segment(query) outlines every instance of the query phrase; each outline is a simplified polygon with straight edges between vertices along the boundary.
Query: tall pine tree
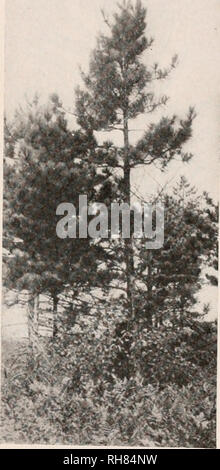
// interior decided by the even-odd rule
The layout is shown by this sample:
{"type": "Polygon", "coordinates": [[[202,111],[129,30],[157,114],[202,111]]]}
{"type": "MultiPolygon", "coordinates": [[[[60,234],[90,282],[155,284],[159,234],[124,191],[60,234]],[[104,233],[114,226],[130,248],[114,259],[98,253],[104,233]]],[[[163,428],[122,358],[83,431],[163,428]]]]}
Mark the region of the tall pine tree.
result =
{"type": "MultiPolygon", "coordinates": [[[[146,130],[142,138],[133,146],[130,142],[130,123],[141,114],[151,113],[159,107],[165,105],[167,101],[167,96],[157,98],[153,91],[153,84],[155,80],[164,80],[176,65],[177,57],[173,58],[169,67],[162,69],[156,64],[146,66],[146,53],[151,49],[154,39],[146,37],[146,10],[139,0],[134,4],[129,1],[122,1],[111,21],[103,15],[109,34],[99,36],[96,47],[92,54],[88,74],[82,73],[84,88],[76,90],[76,112],[78,123],[86,132],[120,130],[123,135],[123,147],[109,146],[107,152],[94,152],[93,162],[98,162],[99,166],[110,169],[119,169],[123,174],[119,186],[121,200],[130,205],[131,199],[131,171],[139,165],[146,166],[156,162],[163,170],[172,159],[178,157],[184,161],[188,161],[192,157],[181,148],[191,136],[194,111],[190,108],[185,119],[179,119],[175,116],[162,118],[158,124],[151,124],[146,130]]],[[[134,271],[134,253],[131,229],[131,237],[124,240],[123,255],[122,257],[126,267],[126,288],[128,316],[131,320],[135,318],[134,291],[135,284],[134,271]]],[[[114,199],[114,193],[110,195],[114,199]]]]}

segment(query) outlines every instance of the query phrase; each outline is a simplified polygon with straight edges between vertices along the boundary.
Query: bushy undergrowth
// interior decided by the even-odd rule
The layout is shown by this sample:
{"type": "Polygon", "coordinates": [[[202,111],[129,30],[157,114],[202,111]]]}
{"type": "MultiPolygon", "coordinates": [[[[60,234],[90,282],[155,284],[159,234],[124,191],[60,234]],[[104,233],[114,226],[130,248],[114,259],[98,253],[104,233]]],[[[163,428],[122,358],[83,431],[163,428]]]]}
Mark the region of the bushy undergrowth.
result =
{"type": "Polygon", "coordinates": [[[69,393],[65,391],[65,385],[44,385],[36,380],[30,385],[28,393],[20,393],[12,398],[9,393],[5,400],[3,422],[5,429],[3,439],[9,442],[12,438],[11,430],[14,428],[16,441],[34,443],[66,443],[78,445],[135,445],[152,446],[215,447],[215,411],[212,398],[208,395],[214,385],[207,382],[199,385],[199,389],[194,385],[181,388],[174,386],[168,386],[162,391],[151,385],[143,387],[141,378],[137,376],[133,379],[118,380],[111,386],[90,381],[80,393],[75,392],[69,393]],[[99,393],[101,384],[103,388],[102,394],[99,393]]]}
{"type": "MultiPolygon", "coordinates": [[[[3,403],[2,415],[3,433],[3,441],[30,443],[90,445],[107,445],[177,447],[215,447],[215,412],[216,372],[212,355],[209,348],[210,363],[208,368],[201,348],[199,356],[201,365],[193,352],[196,368],[191,360],[192,367],[189,371],[189,381],[184,385],[170,375],[170,381],[159,382],[158,376],[151,372],[151,381],[140,366],[130,377],[119,377],[115,368],[115,357],[118,353],[117,344],[104,328],[93,330],[84,326],[83,334],[81,329],[73,335],[64,337],[62,332],[63,344],[60,348],[60,339],[41,344],[41,350],[33,361],[27,347],[20,345],[20,351],[6,361],[7,367],[7,376],[4,381],[2,393],[3,403]]],[[[162,378],[164,368],[174,370],[181,366],[182,354],[173,352],[173,363],[169,363],[166,351],[160,353],[157,348],[156,353],[162,378]]],[[[157,359],[151,355],[151,362],[157,359]]],[[[189,360],[189,352],[187,348],[186,353],[189,360]]]]}

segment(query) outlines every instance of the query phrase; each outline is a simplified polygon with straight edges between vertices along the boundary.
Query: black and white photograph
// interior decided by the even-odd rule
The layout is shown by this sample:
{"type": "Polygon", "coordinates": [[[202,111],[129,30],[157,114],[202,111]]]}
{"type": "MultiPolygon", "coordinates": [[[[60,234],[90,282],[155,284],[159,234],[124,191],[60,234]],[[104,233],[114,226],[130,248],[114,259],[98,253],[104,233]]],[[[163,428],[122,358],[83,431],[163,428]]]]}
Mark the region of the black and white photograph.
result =
{"type": "MultiPolygon", "coordinates": [[[[146,449],[155,449],[217,449],[218,244],[220,63],[219,58],[220,30],[220,1],[214,0],[5,0],[2,10],[4,20],[3,47],[4,51],[2,191],[1,422],[0,448],[14,447],[21,448],[42,447],[146,449]]],[[[90,467],[96,467],[96,460],[80,461],[79,454],[64,457],[63,464],[89,463],[90,467]]],[[[152,464],[136,454],[113,463],[152,464]]]]}

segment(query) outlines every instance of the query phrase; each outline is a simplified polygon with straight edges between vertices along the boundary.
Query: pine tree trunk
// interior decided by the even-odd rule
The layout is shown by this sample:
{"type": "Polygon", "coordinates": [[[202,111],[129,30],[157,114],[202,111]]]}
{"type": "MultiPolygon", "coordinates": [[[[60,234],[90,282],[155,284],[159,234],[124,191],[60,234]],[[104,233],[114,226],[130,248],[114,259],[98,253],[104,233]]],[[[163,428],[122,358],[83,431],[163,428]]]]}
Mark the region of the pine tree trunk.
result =
{"type": "Polygon", "coordinates": [[[148,273],[148,280],[147,284],[148,296],[148,305],[147,318],[148,326],[151,327],[152,327],[153,321],[152,302],[152,256],[149,250],[147,255],[148,263],[147,261],[148,273]]]}
{"type": "MultiPolygon", "coordinates": [[[[131,228],[130,238],[125,239],[125,254],[126,272],[127,292],[127,296],[129,315],[129,319],[134,319],[133,290],[133,275],[134,269],[133,254],[132,231],[132,223],[131,228]]],[[[130,191],[131,187],[130,180],[130,161],[129,148],[128,125],[128,119],[125,112],[124,117],[124,126],[123,130],[124,136],[124,194],[125,202],[130,206],[130,191]]]]}
{"type": "Polygon", "coordinates": [[[59,300],[56,294],[53,297],[53,337],[54,339],[57,335],[58,331],[57,319],[58,321],[57,316],[57,312],[58,302],[59,300]]]}

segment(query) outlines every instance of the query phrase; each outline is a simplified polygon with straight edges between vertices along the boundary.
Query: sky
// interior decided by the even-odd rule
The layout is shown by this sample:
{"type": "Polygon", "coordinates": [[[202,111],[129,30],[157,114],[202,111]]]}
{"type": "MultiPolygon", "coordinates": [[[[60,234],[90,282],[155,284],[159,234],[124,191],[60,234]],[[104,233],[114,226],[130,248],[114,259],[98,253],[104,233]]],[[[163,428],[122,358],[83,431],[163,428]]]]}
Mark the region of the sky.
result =
{"type": "MultiPolygon", "coordinates": [[[[177,114],[181,117],[185,115],[190,105],[194,105],[198,116],[194,122],[193,137],[185,149],[195,154],[193,160],[189,165],[173,163],[165,175],[161,175],[159,171],[152,168],[145,171],[138,169],[133,175],[133,181],[140,194],[147,194],[165,184],[170,188],[178,179],[180,174],[184,174],[200,191],[205,190],[216,200],[218,196],[218,137],[220,89],[219,80],[220,0],[142,0],[148,11],[147,22],[149,35],[155,38],[154,48],[146,57],[146,63],[153,63],[157,61],[163,66],[169,64],[173,55],[177,53],[179,58],[178,66],[169,78],[155,89],[158,94],[167,94],[170,98],[166,108],[156,113],[139,118],[135,127],[141,130],[131,134],[132,143],[138,139],[149,122],[157,120],[162,114],[167,115],[177,114]]],[[[115,10],[117,2],[113,0],[30,0],[6,0],[5,43],[5,114],[11,118],[16,107],[24,102],[25,96],[30,100],[37,91],[45,102],[50,93],[57,92],[67,109],[74,110],[74,89],[81,82],[79,66],[87,70],[91,50],[95,47],[97,35],[106,31],[101,12],[102,7],[108,15],[115,10]]],[[[114,137],[120,144],[120,135],[114,137]]],[[[103,133],[101,139],[107,138],[103,133]]]]}
{"type": "MultiPolygon", "coordinates": [[[[162,175],[158,170],[151,168],[135,170],[132,179],[136,191],[143,196],[166,184],[168,190],[183,174],[200,191],[207,190],[216,201],[218,197],[218,184],[219,114],[220,90],[219,82],[220,0],[141,0],[148,10],[147,21],[147,35],[153,36],[155,40],[153,48],[144,58],[147,64],[152,64],[156,61],[162,66],[168,65],[173,55],[177,53],[179,58],[177,67],[166,81],[156,86],[155,93],[160,94],[167,94],[170,98],[166,108],[154,114],[140,117],[135,125],[138,131],[130,134],[132,143],[142,136],[143,131],[150,122],[155,122],[163,115],[170,116],[175,113],[181,117],[185,116],[190,105],[195,107],[197,116],[193,126],[193,136],[185,149],[193,153],[194,157],[190,164],[172,163],[167,172],[162,175]]],[[[74,110],[74,89],[81,82],[79,66],[87,71],[91,49],[95,47],[98,34],[106,31],[101,12],[102,7],[107,15],[116,9],[117,0],[5,0],[6,13],[5,20],[5,113],[11,119],[17,106],[24,103],[26,97],[30,100],[37,91],[45,102],[49,94],[55,92],[59,94],[65,108],[74,110]]],[[[120,144],[121,136],[115,134],[112,138],[120,144]]],[[[106,135],[102,134],[100,139],[105,139],[106,135]]],[[[70,120],[70,126],[76,124],[70,120]]]]}

